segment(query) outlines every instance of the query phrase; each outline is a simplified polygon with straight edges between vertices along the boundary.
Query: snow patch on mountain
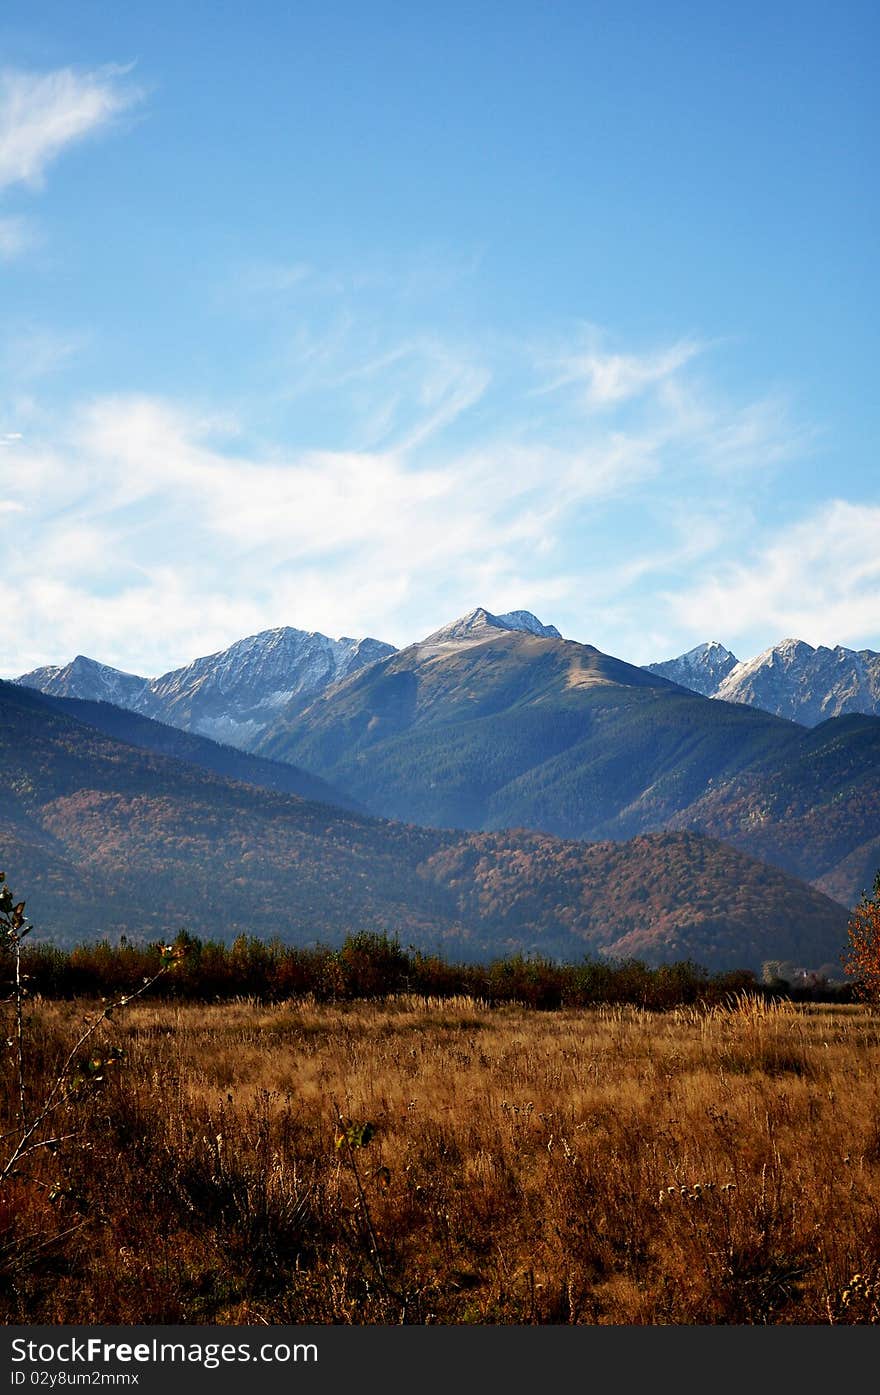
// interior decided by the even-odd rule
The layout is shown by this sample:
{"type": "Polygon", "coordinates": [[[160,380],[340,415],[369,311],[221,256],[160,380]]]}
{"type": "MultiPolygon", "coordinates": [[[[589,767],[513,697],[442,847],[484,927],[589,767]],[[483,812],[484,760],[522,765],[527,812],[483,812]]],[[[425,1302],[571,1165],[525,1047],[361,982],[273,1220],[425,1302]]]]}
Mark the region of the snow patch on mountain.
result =
{"type": "Polygon", "coordinates": [[[24,674],[14,681],[21,685],[41,691],[48,691],[48,684],[63,671],[60,665],[46,665],[24,674]]]}
{"type": "Polygon", "coordinates": [[[70,697],[92,701],[102,701],[133,709],[150,682],[145,678],[119,670],[84,656],[80,655],[63,667],[49,666],[37,669],[19,678],[17,682],[23,686],[34,688],[51,696],[70,697]]]}
{"type": "Polygon", "coordinates": [[[799,639],[787,638],[747,661],[739,661],[718,642],[701,645],[676,659],[644,666],[651,671],[712,698],[749,705],[808,726],[845,714],[880,715],[880,653],[866,649],[857,651],[841,646],[813,646],[799,639]]]}
{"type": "Polygon", "coordinates": [[[519,631],[546,638],[561,638],[560,632],[553,625],[544,625],[532,612],[521,610],[514,611],[498,616],[482,607],[477,608],[442,627],[428,636],[421,643],[427,645],[457,643],[464,641],[489,638],[495,631],[519,631]]]}
{"type": "Polygon", "coordinates": [[[810,726],[836,716],[853,713],[880,715],[880,654],[870,650],[856,651],[840,646],[815,648],[801,640],[787,639],[731,670],[713,696],[723,700],[745,703],[810,726]]]}
{"type": "Polygon", "coordinates": [[[539,637],[562,638],[558,629],[552,625],[545,625],[532,613],[526,610],[515,610],[496,617],[510,629],[529,633],[539,637]]]}
{"type": "Polygon", "coordinates": [[[110,702],[158,720],[247,750],[252,747],[279,709],[293,698],[315,696],[328,685],[394,652],[394,647],[376,639],[347,637],[332,639],[320,633],[282,627],[243,638],[225,650],[196,659],[189,664],[150,680],[131,675],[80,656],[63,668],[48,666],[18,678],[18,682],[52,695],[110,702]]]}
{"type": "Polygon", "coordinates": [[[734,654],[717,641],[711,641],[700,645],[675,659],[645,665],[644,669],[706,696],[713,696],[720,684],[739,662],[734,654]]]}
{"type": "Polygon", "coordinates": [[[159,719],[249,750],[280,708],[295,698],[315,696],[331,684],[394,652],[394,647],[374,639],[330,638],[318,632],[307,632],[283,626],[241,639],[225,650],[202,658],[154,679],[137,710],[159,719]]]}

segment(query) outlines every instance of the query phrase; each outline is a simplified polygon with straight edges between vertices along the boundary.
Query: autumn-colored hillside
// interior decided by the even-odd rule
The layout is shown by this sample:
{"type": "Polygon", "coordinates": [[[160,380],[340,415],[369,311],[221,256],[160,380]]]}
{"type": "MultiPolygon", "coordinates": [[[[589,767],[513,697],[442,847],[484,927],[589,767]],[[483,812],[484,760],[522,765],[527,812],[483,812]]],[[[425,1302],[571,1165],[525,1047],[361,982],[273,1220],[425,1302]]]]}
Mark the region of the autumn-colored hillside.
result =
{"type": "Polygon", "coordinates": [[[845,937],[845,908],[793,879],[716,842],[688,833],[663,834],[599,848],[527,832],[487,835],[441,832],[371,818],[222,778],[201,769],[112,740],[96,730],[19,697],[19,689],[0,687],[0,825],[2,862],[14,884],[27,888],[29,908],[45,933],[65,943],[102,933],[151,938],[183,925],[195,933],[228,941],[243,933],[298,943],[339,942],[353,930],[377,930],[399,935],[403,943],[477,959],[521,950],[577,960],[587,952],[640,956],[650,962],[690,958],[711,968],[759,967],[764,959],[790,959],[812,966],[837,960],[845,937]]]}

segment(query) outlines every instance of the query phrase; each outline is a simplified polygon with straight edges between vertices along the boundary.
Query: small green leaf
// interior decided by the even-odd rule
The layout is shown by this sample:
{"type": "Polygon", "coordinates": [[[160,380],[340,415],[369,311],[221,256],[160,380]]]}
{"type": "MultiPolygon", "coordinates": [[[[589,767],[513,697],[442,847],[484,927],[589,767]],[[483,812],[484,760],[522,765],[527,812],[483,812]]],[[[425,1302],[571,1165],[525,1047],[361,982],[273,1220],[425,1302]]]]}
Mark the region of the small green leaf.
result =
{"type": "Polygon", "coordinates": [[[354,1149],[366,1147],[374,1137],[375,1131],[374,1126],[369,1121],[362,1124],[353,1124],[348,1127],[346,1136],[350,1147],[354,1149]]]}

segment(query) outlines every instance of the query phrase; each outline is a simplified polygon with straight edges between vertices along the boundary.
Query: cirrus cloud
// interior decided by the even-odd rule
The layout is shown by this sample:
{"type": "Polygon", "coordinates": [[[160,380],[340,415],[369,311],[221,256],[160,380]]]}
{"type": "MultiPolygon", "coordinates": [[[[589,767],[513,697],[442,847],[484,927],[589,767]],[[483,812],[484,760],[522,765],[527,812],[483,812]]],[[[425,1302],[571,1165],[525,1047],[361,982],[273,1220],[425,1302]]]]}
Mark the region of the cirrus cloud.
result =
{"type": "MultiPolygon", "coordinates": [[[[624,355],[635,390],[594,405],[588,392],[542,393],[547,360],[530,346],[485,341],[462,352],[435,339],[378,345],[364,340],[354,325],[320,358],[303,354],[309,369],[295,404],[302,411],[315,396],[332,427],[323,447],[254,438],[250,413],[202,410],[150,394],[93,397],[57,419],[34,412],[24,438],[0,454],[0,497],[13,506],[16,541],[0,584],[0,604],[12,621],[4,667],[9,675],[82,651],[129,670],[153,674],[263,628],[286,623],[333,633],[369,633],[404,644],[478,603],[500,611],[548,604],[563,631],[632,657],[642,627],[639,594],[673,569],[698,566],[719,542],[708,534],[696,547],[687,518],[671,515],[667,499],[701,487],[711,460],[716,495],[725,470],[735,483],[743,458],[783,461],[792,430],[784,410],[719,400],[691,376],[691,358],[673,346],[624,355]],[[712,456],[719,438],[735,442],[721,463],[712,456]]],[[[612,348],[604,380],[613,381],[621,353],[612,348]]]]}
{"type": "Polygon", "coordinates": [[[109,66],[97,70],[83,71],[67,68],[41,73],[9,68],[0,69],[0,191],[19,182],[36,189],[42,186],[47,168],[66,148],[104,126],[139,99],[139,93],[124,82],[130,70],[126,67],[109,66]]]}
{"type": "MultiPolygon", "coordinates": [[[[108,66],[86,72],[67,67],[46,72],[32,72],[8,67],[0,68],[0,195],[19,184],[35,192],[44,186],[48,167],[71,146],[96,133],[141,99],[140,91],[127,81],[130,67],[108,66]]],[[[0,218],[0,261],[11,261],[40,243],[41,235],[33,223],[20,217],[4,216],[0,218]]]]}
{"type": "Polygon", "coordinates": [[[671,611],[680,625],[705,638],[721,632],[730,642],[768,627],[778,638],[793,637],[815,645],[876,645],[880,612],[880,554],[876,545],[880,532],[880,506],[870,503],[857,503],[836,499],[825,502],[802,519],[787,526],[743,558],[720,564],[714,575],[691,587],[665,596],[671,611]]]}

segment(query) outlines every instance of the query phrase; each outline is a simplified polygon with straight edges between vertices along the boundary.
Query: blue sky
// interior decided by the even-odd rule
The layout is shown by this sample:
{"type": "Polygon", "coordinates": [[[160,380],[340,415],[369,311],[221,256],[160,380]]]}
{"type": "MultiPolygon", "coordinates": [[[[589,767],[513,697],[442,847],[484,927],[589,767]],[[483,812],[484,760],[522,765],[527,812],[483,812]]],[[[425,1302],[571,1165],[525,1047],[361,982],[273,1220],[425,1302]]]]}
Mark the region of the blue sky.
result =
{"type": "Polygon", "coordinates": [[[409,642],[473,606],[532,609],[567,634],[639,663],[717,637],[744,659],[785,636],[880,649],[880,475],[878,470],[877,69],[880,14],[874,4],[497,3],[57,3],[7,1],[0,15],[0,518],[6,546],[0,582],[3,675],[83,653],[149,675],[278,624],[409,642]]]}

